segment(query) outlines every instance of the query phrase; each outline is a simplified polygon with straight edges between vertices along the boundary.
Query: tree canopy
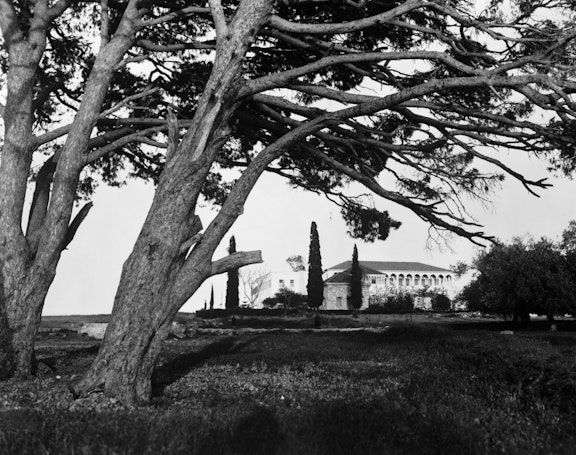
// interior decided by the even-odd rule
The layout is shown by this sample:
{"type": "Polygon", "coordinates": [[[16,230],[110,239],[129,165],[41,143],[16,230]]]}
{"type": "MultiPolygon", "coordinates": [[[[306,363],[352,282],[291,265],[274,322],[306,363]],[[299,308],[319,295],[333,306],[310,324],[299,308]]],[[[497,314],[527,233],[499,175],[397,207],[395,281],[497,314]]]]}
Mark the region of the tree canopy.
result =
{"type": "MultiPolygon", "coordinates": [[[[565,169],[573,167],[572,114],[570,96],[574,89],[571,67],[573,31],[535,11],[562,9],[566,2],[516,2],[516,10],[504,16],[497,3],[480,12],[474,2],[409,1],[384,2],[269,1],[275,5],[269,20],[259,30],[242,63],[240,76],[244,83],[235,98],[236,108],[227,140],[203,182],[202,191],[212,201],[223,203],[232,185],[221,174],[223,168],[250,166],[258,151],[287,135],[299,137],[297,145],[270,160],[266,170],[286,177],[292,184],[325,193],[340,205],[352,236],[368,239],[385,238],[399,223],[364,199],[349,198],[343,191],[347,182],[357,180],[383,199],[408,207],[432,225],[472,238],[483,237],[466,213],[461,197],[483,198],[506,174],[518,179],[531,191],[546,185],[544,180],[532,181],[521,176],[488,150],[502,148],[538,153],[558,148],[565,159],[555,161],[565,169]],[[545,122],[534,122],[531,113],[549,111],[545,122]],[[496,173],[480,163],[489,163],[496,173]]],[[[183,0],[178,2],[150,1],[143,4],[131,24],[133,36],[120,62],[114,66],[107,95],[96,116],[95,132],[82,153],[85,166],[78,189],[79,195],[87,197],[99,180],[118,185],[128,174],[158,180],[165,158],[171,117],[174,135],[184,131],[194,115],[212,69],[217,49],[213,11],[204,1],[183,0]]],[[[32,145],[52,168],[57,163],[60,148],[74,125],[65,121],[77,113],[99,50],[111,44],[127,8],[127,2],[107,2],[105,9],[93,1],[55,1],[41,19],[46,21],[46,48],[39,61],[35,87],[32,145]],[[99,36],[100,48],[92,43],[99,36]]],[[[1,63],[6,72],[19,50],[11,30],[26,37],[34,19],[42,13],[28,3],[3,0],[4,46],[1,63]]],[[[230,0],[221,4],[221,17],[229,21],[239,4],[230,0]]],[[[54,170],[42,173],[33,173],[45,188],[54,170]]],[[[571,10],[563,10],[568,23],[571,10]]]]}
{"type": "Polygon", "coordinates": [[[554,315],[574,312],[576,308],[574,277],[567,256],[563,255],[559,246],[546,239],[525,242],[517,238],[509,244],[498,244],[486,251],[480,253],[474,261],[473,266],[477,273],[476,279],[465,288],[463,296],[470,299],[473,309],[482,310],[488,312],[513,315],[522,323],[527,323],[529,313],[545,315],[552,320],[554,315]]]}

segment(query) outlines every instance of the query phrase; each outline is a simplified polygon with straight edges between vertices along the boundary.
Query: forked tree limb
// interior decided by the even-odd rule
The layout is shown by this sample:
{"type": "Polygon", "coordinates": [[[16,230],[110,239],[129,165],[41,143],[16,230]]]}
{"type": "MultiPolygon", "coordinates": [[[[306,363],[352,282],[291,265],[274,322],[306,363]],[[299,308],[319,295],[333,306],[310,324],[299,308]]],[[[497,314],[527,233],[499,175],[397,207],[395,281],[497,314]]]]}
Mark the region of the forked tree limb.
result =
{"type": "Polygon", "coordinates": [[[184,254],[188,252],[190,248],[201,240],[203,236],[202,230],[203,228],[202,222],[199,216],[195,215],[191,230],[191,237],[184,241],[180,247],[180,254],[184,254]]]}

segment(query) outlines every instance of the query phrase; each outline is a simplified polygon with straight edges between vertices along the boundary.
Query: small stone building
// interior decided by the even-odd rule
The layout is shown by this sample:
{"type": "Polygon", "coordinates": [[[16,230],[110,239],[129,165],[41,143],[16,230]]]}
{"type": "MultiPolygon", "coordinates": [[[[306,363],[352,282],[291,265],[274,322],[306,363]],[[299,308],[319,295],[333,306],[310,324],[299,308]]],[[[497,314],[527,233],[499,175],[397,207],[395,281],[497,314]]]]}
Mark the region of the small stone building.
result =
{"type": "MultiPolygon", "coordinates": [[[[350,309],[348,305],[348,301],[350,294],[350,285],[349,287],[351,267],[346,270],[335,274],[325,281],[324,292],[324,299],[323,304],[319,309],[328,310],[345,310],[350,309]]],[[[360,309],[368,308],[370,292],[370,282],[365,278],[370,274],[379,274],[378,271],[361,266],[361,268],[364,278],[362,286],[362,305],[360,309]]]]}

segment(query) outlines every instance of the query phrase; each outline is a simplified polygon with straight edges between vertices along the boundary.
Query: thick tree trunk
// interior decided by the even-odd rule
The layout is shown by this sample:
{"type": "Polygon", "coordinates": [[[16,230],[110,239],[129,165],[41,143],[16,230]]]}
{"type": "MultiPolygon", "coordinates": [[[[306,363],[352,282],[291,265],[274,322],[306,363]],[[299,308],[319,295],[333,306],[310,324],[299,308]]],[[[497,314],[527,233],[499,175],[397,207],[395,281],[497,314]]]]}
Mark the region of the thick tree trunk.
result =
{"type": "MultiPolygon", "coordinates": [[[[265,22],[272,9],[272,0],[243,0],[228,27],[221,23],[218,32],[218,48],[213,70],[197,109],[192,125],[178,148],[169,154],[149,213],[133,250],[125,265],[115,300],[112,318],[100,351],[89,371],[75,389],[80,395],[99,388],[129,404],[150,400],[151,376],[162,342],[177,311],[208,277],[221,271],[212,262],[213,253],[227,230],[219,227],[210,231],[218,234],[202,238],[191,253],[182,246],[199,233],[194,211],[204,180],[217,154],[226,140],[229,122],[235,108],[236,95],[240,87],[240,72],[242,60],[256,33],[265,22]]],[[[228,213],[229,227],[242,211],[235,208],[228,213]]]]}
{"type": "Polygon", "coordinates": [[[20,327],[25,326],[17,315],[19,308],[25,306],[28,302],[19,300],[21,293],[26,293],[23,284],[27,279],[30,260],[30,249],[21,227],[21,223],[28,176],[34,148],[32,130],[32,110],[36,68],[43,49],[43,42],[39,37],[35,46],[25,40],[11,44],[7,82],[8,93],[4,113],[5,135],[1,152],[0,169],[0,273],[3,286],[0,296],[0,357],[0,368],[3,376],[9,376],[15,373],[24,374],[31,369],[31,365],[25,365],[29,347],[25,348],[19,341],[20,327]]]}
{"type": "Polygon", "coordinates": [[[34,350],[35,340],[40,323],[43,305],[47,294],[55,275],[56,266],[43,270],[32,267],[28,268],[20,281],[20,285],[16,294],[11,296],[7,304],[8,311],[7,318],[11,329],[13,350],[15,355],[15,376],[26,377],[33,373],[35,369],[35,363],[34,350]]]}
{"type": "MultiPolygon", "coordinates": [[[[124,403],[131,404],[146,402],[151,398],[151,380],[153,369],[161,349],[161,345],[168,333],[170,325],[180,306],[170,302],[170,293],[161,291],[160,275],[156,275],[156,285],[152,286],[159,291],[154,295],[148,295],[151,290],[148,279],[153,277],[142,276],[137,280],[125,268],[116,299],[110,324],[98,355],[89,372],[77,387],[79,393],[104,388],[107,394],[121,398],[124,403]]],[[[191,277],[198,288],[205,279],[205,274],[200,273],[195,277],[191,277]]],[[[131,255],[132,263],[136,265],[134,259],[137,255],[142,261],[147,259],[136,249],[131,255]]]]}

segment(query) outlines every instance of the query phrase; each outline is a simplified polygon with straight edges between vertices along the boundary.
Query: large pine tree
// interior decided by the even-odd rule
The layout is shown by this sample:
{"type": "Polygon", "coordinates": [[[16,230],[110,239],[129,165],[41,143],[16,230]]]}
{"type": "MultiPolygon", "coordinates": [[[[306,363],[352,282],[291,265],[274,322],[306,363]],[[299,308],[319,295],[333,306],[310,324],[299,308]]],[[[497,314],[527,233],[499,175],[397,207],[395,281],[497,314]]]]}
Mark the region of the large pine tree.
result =
{"type": "Polygon", "coordinates": [[[350,299],[349,303],[351,308],[356,309],[360,309],[362,305],[362,271],[358,259],[358,254],[357,247],[358,246],[354,245],[350,275],[350,299]]]}
{"type": "Polygon", "coordinates": [[[319,237],[316,223],[312,221],[311,226],[309,251],[308,274],[307,290],[309,307],[317,308],[321,306],[323,301],[323,292],[324,286],[322,276],[322,266],[320,248],[319,237]]]}
{"type": "MultiPolygon", "coordinates": [[[[225,305],[226,309],[234,309],[239,307],[239,275],[238,268],[228,270],[228,277],[226,293],[226,300],[225,305]]],[[[235,237],[233,236],[230,238],[230,242],[228,250],[229,254],[236,253],[236,246],[235,237]]]]}

